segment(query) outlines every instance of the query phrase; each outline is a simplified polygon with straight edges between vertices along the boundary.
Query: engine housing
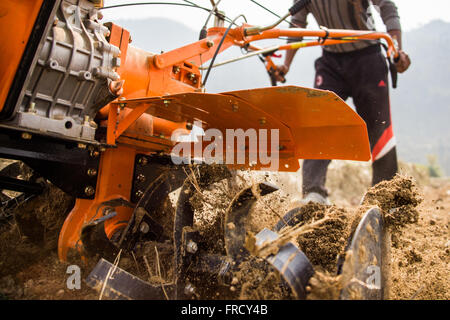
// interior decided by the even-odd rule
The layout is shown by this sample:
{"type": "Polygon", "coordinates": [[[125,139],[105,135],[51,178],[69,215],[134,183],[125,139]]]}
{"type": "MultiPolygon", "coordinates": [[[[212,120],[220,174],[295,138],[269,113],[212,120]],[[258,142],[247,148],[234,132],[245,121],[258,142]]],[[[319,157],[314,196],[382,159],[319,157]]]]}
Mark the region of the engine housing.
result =
{"type": "Polygon", "coordinates": [[[60,0],[55,2],[55,7],[45,29],[44,35],[41,39],[23,86],[14,105],[9,106],[10,110],[8,118],[0,122],[0,126],[38,132],[45,135],[60,136],[71,139],[94,141],[97,124],[93,120],[97,112],[116,97],[110,90],[110,82],[119,80],[120,76],[115,72],[120,65],[120,49],[106,41],[110,32],[108,28],[99,22],[99,13],[93,1],[83,0],[60,0]]]}

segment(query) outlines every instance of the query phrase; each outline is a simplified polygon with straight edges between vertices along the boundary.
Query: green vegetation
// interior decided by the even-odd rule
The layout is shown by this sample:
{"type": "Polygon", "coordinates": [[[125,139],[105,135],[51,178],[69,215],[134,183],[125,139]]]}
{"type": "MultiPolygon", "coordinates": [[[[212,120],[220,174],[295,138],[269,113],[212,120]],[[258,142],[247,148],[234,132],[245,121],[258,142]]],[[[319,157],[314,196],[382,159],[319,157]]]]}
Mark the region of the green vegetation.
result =
{"type": "Polygon", "coordinates": [[[428,162],[428,169],[430,177],[442,177],[443,175],[442,170],[438,162],[438,157],[435,155],[429,155],[427,156],[428,162]]]}

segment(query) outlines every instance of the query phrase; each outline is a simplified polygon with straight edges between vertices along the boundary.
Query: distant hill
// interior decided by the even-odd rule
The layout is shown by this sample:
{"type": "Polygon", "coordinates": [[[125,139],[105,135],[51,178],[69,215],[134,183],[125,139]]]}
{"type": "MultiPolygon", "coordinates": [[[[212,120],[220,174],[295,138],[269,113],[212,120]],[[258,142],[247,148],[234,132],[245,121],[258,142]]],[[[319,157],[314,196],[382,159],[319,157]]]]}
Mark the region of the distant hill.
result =
{"type": "Polygon", "coordinates": [[[150,18],[152,19],[132,20],[117,20],[114,22],[130,31],[132,39],[132,46],[141,48],[150,52],[159,53],[162,51],[169,51],[198,40],[198,33],[188,28],[184,24],[163,18],[150,18]]]}
{"type": "MultiPolygon", "coordinates": [[[[412,61],[411,69],[399,77],[399,88],[391,92],[394,127],[398,142],[399,157],[405,161],[427,164],[427,155],[433,154],[438,156],[438,160],[446,174],[450,174],[450,133],[448,121],[450,120],[450,68],[448,57],[450,49],[450,23],[435,21],[420,28],[404,34],[404,48],[410,54],[412,61]]],[[[168,51],[198,40],[198,31],[190,29],[178,22],[161,18],[142,20],[124,20],[115,22],[131,31],[133,39],[133,45],[152,52],[168,51]]],[[[257,56],[236,63],[214,69],[207,84],[208,93],[270,86],[266,71],[257,56]]],[[[288,76],[288,85],[312,86],[314,75],[314,61],[321,53],[321,48],[307,48],[298,53],[288,76]]],[[[217,61],[241,55],[240,49],[233,48],[220,55],[217,61]]],[[[259,44],[263,46],[280,42],[265,41],[259,44]]]]}
{"type": "Polygon", "coordinates": [[[404,46],[411,56],[412,62],[411,70],[400,76],[399,87],[392,95],[392,115],[399,144],[400,156],[406,161],[426,163],[426,155],[435,154],[446,174],[450,175],[450,67],[448,55],[450,48],[450,24],[440,21],[436,21],[405,34],[404,46]]]}

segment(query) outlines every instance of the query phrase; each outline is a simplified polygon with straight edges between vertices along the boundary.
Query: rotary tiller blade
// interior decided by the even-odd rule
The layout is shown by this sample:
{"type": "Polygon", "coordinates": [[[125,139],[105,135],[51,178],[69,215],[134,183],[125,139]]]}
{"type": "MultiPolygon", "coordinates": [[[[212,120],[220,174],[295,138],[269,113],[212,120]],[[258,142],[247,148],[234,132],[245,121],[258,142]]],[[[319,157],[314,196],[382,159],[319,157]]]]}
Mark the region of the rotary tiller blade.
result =
{"type": "Polygon", "coordinates": [[[366,212],[360,222],[354,234],[345,256],[345,260],[340,271],[343,278],[343,288],[341,292],[340,298],[346,300],[378,300],[387,298],[387,285],[389,258],[388,234],[384,227],[383,217],[381,211],[378,207],[374,207],[366,212]]]}

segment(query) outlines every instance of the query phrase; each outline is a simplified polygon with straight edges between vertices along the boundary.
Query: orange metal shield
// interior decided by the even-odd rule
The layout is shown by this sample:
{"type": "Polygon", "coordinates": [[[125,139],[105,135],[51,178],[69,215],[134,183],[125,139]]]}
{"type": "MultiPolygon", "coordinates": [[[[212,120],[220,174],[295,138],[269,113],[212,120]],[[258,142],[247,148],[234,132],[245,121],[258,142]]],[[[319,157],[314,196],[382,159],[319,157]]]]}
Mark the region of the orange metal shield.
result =
{"type": "Polygon", "coordinates": [[[367,129],[364,120],[333,92],[293,86],[277,87],[229,92],[223,94],[239,98],[266,112],[287,126],[290,130],[293,137],[296,151],[295,156],[300,159],[333,159],[367,161],[371,158],[367,129]]]}
{"type": "MultiPolygon", "coordinates": [[[[279,129],[279,149],[276,153],[279,158],[279,171],[295,171],[299,169],[298,159],[341,159],[366,161],[370,159],[370,150],[366,126],[363,120],[343,101],[332,92],[293,86],[286,86],[230,92],[219,94],[195,93],[186,93],[166,96],[162,98],[158,97],[121,101],[127,108],[138,109],[157,117],[180,123],[187,122],[201,121],[205,130],[212,128],[220,130],[225,135],[228,129],[242,129],[246,131],[250,129],[268,129],[268,147],[270,151],[270,129],[279,129]]],[[[263,151],[251,147],[246,140],[245,151],[247,155],[245,164],[236,164],[232,167],[243,168],[251,166],[248,161],[252,153],[258,155],[263,151]]],[[[267,167],[260,163],[258,158],[258,162],[251,165],[256,169],[263,169],[267,167]]]]}

